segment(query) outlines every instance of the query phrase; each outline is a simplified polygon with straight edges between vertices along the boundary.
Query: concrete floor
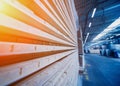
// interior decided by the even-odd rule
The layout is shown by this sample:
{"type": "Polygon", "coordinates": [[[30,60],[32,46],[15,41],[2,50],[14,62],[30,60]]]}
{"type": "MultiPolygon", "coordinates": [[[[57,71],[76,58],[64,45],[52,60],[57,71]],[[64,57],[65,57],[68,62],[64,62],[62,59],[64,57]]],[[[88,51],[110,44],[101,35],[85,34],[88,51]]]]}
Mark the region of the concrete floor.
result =
{"type": "MultiPolygon", "coordinates": [[[[120,86],[120,61],[118,61],[117,60],[116,58],[111,58],[102,56],[95,54],[87,54],[85,55],[86,63],[86,70],[83,76],[82,85],[83,86],[120,86]]],[[[118,60],[120,59],[120,58],[118,59],[118,60]]]]}

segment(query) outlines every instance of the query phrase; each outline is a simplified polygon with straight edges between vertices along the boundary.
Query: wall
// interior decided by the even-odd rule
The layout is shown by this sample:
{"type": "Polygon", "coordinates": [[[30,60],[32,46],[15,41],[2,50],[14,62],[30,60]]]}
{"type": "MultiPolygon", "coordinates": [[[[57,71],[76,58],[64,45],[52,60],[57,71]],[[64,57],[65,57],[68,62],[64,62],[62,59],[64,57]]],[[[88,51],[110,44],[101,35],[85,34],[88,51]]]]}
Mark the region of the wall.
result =
{"type": "Polygon", "coordinates": [[[75,8],[73,4],[74,0],[0,0],[0,86],[4,86],[8,85],[13,86],[77,86],[78,72],[79,67],[78,60],[78,53],[77,32],[77,27],[75,22],[77,21],[75,8]]]}

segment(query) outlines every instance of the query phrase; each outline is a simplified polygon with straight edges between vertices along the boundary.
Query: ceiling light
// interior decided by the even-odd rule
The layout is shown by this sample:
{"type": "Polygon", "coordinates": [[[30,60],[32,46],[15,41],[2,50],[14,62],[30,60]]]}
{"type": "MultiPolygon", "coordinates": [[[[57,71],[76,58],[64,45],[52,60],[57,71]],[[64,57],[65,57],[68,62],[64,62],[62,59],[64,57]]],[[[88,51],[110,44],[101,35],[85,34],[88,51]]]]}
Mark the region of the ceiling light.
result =
{"type": "Polygon", "coordinates": [[[93,39],[93,41],[97,40],[102,37],[109,33],[111,31],[115,29],[120,26],[120,17],[117,19],[105,29],[93,39]]]}
{"type": "Polygon", "coordinates": [[[109,37],[111,38],[115,37],[113,36],[109,37]]]}
{"type": "Polygon", "coordinates": [[[90,21],[89,26],[90,28],[92,23],[90,21]]]}
{"type": "Polygon", "coordinates": [[[120,34],[116,34],[116,36],[120,36],[120,34]]]}
{"type": "Polygon", "coordinates": [[[89,34],[88,32],[87,34],[84,42],[84,46],[88,38],[89,34]]]}
{"type": "Polygon", "coordinates": [[[94,8],[93,12],[91,17],[93,18],[95,14],[96,10],[96,8],[94,8]]]}

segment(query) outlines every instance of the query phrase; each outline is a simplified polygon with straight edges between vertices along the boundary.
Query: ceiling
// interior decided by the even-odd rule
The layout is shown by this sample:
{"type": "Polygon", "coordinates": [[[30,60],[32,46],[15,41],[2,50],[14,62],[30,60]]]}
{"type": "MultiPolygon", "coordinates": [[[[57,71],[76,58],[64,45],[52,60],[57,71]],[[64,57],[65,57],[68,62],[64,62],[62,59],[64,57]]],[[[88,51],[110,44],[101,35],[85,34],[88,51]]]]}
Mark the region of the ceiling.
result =
{"type": "MultiPolygon", "coordinates": [[[[79,18],[79,23],[82,29],[83,41],[84,42],[88,32],[89,34],[88,38],[86,42],[87,43],[88,43],[92,41],[93,39],[94,38],[100,33],[107,27],[112,23],[118,18],[120,17],[120,0],[73,0],[75,1],[75,5],[79,18]],[[91,16],[95,7],[96,9],[96,11],[94,16],[92,19],[91,16]],[[90,28],[88,27],[90,22],[92,23],[90,28]]],[[[99,40],[105,40],[105,39],[110,37],[111,36],[119,33],[120,35],[120,27],[117,28],[113,31],[108,34],[110,35],[106,34],[108,35],[103,37],[99,40]]]]}

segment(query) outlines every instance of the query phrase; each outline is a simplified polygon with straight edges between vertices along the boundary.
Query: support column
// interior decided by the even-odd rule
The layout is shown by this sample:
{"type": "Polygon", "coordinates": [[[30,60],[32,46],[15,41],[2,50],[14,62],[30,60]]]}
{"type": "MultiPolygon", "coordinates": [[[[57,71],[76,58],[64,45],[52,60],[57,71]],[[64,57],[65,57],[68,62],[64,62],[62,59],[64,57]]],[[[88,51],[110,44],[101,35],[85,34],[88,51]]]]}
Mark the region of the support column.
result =
{"type": "Polygon", "coordinates": [[[84,61],[84,50],[82,36],[82,32],[80,26],[77,32],[78,40],[78,48],[79,60],[80,71],[83,71],[84,69],[85,64],[84,61]]]}

